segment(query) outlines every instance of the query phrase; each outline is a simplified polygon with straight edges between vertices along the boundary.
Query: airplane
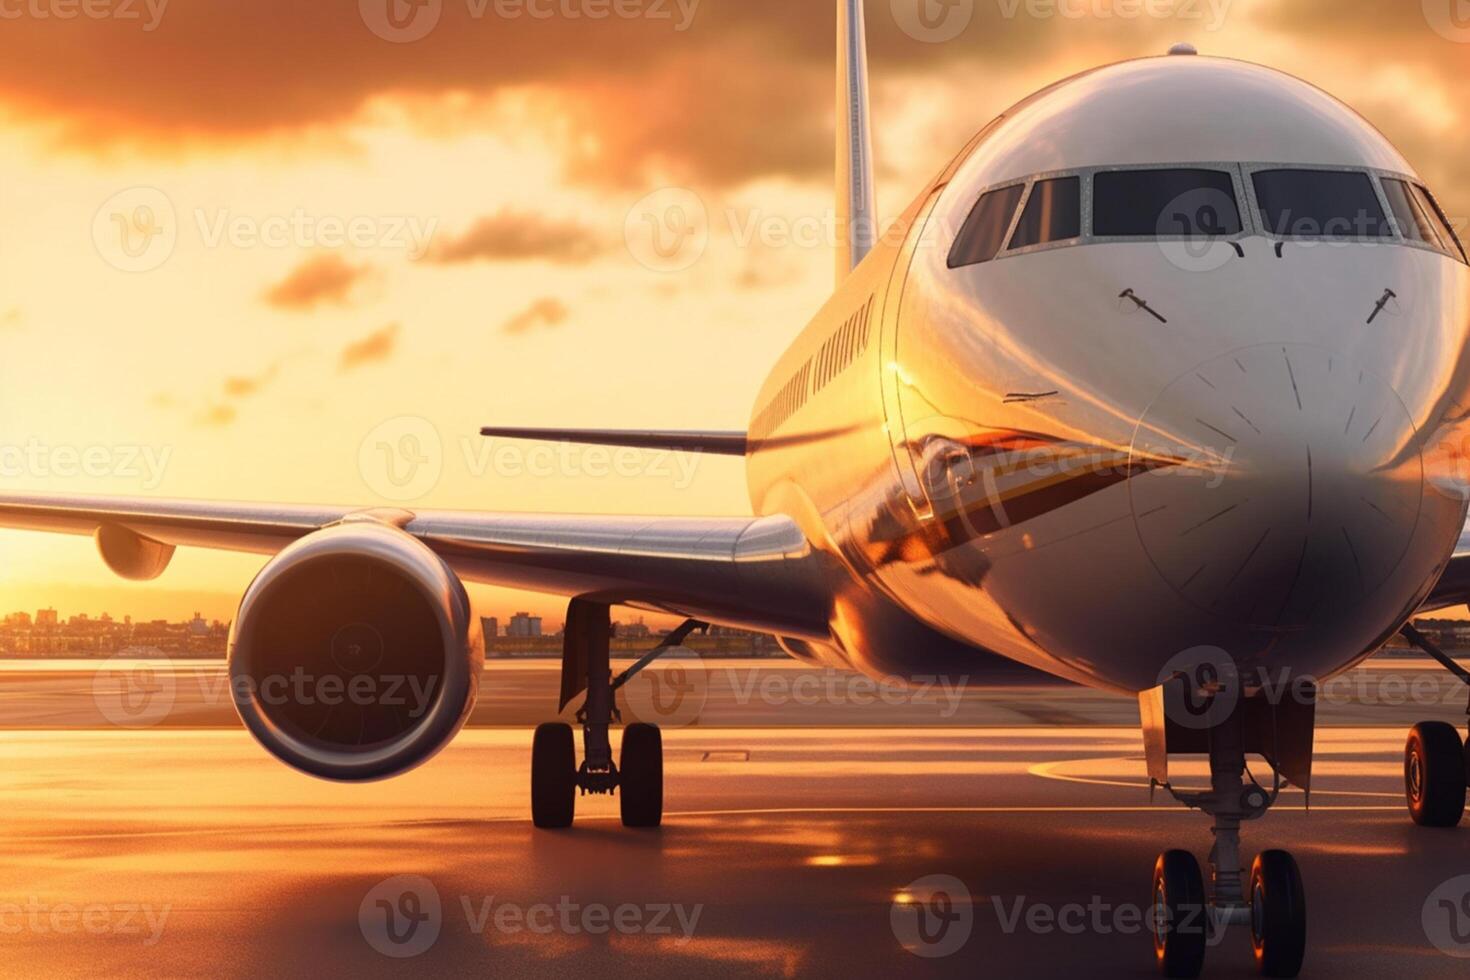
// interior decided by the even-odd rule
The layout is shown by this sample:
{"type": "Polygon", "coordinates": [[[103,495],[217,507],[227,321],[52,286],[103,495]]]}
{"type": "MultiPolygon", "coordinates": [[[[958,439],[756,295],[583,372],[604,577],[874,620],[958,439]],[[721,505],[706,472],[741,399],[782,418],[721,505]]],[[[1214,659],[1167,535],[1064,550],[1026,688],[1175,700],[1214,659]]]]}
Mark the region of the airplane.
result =
{"type": "MultiPolygon", "coordinates": [[[[877,225],[863,3],[837,2],[837,288],[770,371],[744,432],[487,429],[484,435],[702,452],[744,458],[754,516],[699,519],[450,512],[379,507],[272,505],[13,493],[0,496],[0,527],[93,535],[104,563],[125,579],[156,580],[181,545],[271,555],[243,596],[228,647],[232,683],[303,670],[417,679],[438,694],[417,718],[385,705],[349,713],[253,694],[237,703],[243,722],[268,752],[305,773],[343,782],[393,777],[425,761],[454,738],[473,704],[484,651],[463,583],[510,586],[569,596],[559,705],[581,697],[582,763],[570,724],[542,724],[533,737],[532,818],[541,829],[571,826],[578,792],[617,793],[625,825],[655,828],[663,818],[662,738],[655,725],[627,725],[615,763],[610,739],[620,684],[608,662],[612,604],[680,615],[686,623],[637,666],[677,646],[692,628],[715,623],[770,632],[795,659],[888,677],[1050,678],[1138,698],[1150,782],[1214,818],[1208,880],[1190,850],[1164,850],[1153,869],[1154,953],[1164,976],[1199,976],[1209,929],[1247,921],[1260,973],[1294,977],[1305,959],[1305,891],[1295,859],[1274,849],[1242,865],[1240,825],[1264,816],[1287,783],[1310,792],[1316,685],[1358,665],[1399,632],[1465,680],[1466,674],[1408,624],[1413,615],[1470,601],[1466,455],[1470,404],[1470,271],[1463,246],[1422,178],[1382,134],[1339,100],[1285,73],[1176,46],[1168,54],[1094,68],[1031,95],[985,125],[882,232],[877,225]],[[1210,788],[1188,791],[1169,782],[1169,758],[1183,754],[1208,758],[1210,788]],[[1257,782],[1246,756],[1264,757],[1272,778],[1257,782]]],[[[1406,802],[1417,825],[1455,826],[1465,810],[1467,756],[1456,728],[1436,721],[1414,727],[1405,750],[1406,802]]]]}

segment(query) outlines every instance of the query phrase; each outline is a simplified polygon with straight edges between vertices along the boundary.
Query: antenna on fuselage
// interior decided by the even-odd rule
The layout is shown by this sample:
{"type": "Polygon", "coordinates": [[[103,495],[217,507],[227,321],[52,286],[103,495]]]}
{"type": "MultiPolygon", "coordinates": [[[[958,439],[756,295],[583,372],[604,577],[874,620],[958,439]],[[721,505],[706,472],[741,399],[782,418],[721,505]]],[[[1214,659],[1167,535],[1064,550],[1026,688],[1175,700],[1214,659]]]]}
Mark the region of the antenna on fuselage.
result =
{"type": "Polygon", "coordinates": [[[837,240],[836,277],[839,285],[871,250],[876,239],[876,204],[873,183],[872,151],[865,20],[862,0],[838,0],[837,38],[838,42],[836,152],[836,220],[837,240]]]}

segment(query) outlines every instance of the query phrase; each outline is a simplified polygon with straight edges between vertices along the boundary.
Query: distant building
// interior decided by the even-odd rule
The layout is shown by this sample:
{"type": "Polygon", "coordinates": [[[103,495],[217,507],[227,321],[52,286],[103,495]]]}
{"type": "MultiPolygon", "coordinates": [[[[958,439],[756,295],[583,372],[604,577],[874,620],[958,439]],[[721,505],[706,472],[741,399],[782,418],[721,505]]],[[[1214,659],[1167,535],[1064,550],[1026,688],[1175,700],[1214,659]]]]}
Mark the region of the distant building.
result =
{"type": "Polygon", "coordinates": [[[506,637],[523,638],[541,637],[542,633],[542,618],[538,616],[532,616],[526,612],[517,612],[510,619],[507,625],[506,637]]]}
{"type": "Polygon", "coordinates": [[[641,616],[635,623],[617,623],[616,633],[619,637],[631,639],[643,639],[648,638],[652,635],[652,631],[644,621],[641,616]]]}
{"type": "Polygon", "coordinates": [[[41,627],[49,626],[56,627],[59,623],[57,611],[53,608],[38,610],[35,620],[36,626],[41,627]]]}

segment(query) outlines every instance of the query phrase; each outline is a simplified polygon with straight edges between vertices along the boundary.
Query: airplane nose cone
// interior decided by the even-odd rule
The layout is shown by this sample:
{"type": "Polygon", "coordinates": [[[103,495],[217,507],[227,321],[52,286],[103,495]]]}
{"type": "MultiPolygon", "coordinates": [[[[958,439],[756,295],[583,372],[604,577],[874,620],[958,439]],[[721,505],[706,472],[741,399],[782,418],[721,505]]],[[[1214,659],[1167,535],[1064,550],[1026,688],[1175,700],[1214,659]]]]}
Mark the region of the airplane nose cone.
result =
{"type": "Polygon", "coordinates": [[[1191,605],[1234,622],[1267,628],[1296,629],[1363,601],[1385,586],[1409,549],[1423,502],[1423,469],[1411,416],[1391,386],[1340,356],[1316,347],[1274,344],[1249,348],[1208,361],[1180,377],[1163,391],[1140,420],[1132,446],[1130,491],[1134,519],[1144,550],[1162,577],[1191,605]]]}

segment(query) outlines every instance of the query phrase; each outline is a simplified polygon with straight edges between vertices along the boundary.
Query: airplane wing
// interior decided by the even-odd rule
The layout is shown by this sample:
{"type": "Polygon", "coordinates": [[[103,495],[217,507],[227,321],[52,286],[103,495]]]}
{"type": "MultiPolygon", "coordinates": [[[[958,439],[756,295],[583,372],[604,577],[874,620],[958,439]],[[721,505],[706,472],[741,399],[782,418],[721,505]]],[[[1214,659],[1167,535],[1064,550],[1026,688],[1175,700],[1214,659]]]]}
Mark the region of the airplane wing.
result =
{"type": "Polygon", "coordinates": [[[0,527],[94,536],[106,563],[120,576],[148,580],[162,573],[177,546],[193,546],[270,555],[311,532],[345,521],[375,520],[401,528],[433,549],[466,581],[637,605],[707,621],[811,639],[827,639],[828,573],[798,526],[787,517],[743,518],[572,516],[280,505],[36,494],[0,494],[0,527]]]}

